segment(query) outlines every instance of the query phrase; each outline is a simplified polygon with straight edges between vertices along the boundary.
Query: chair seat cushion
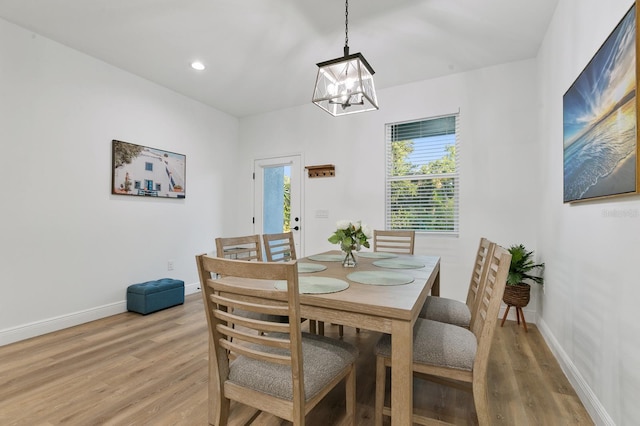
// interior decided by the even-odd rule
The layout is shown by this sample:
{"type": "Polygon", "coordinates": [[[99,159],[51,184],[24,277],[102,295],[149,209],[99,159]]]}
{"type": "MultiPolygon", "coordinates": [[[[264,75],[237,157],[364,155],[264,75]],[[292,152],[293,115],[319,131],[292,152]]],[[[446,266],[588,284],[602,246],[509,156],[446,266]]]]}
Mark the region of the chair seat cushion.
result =
{"type": "MultiPolygon", "coordinates": [[[[477,349],[477,341],[475,335],[467,329],[453,325],[435,321],[418,318],[414,327],[414,363],[445,367],[471,371],[477,349]]],[[[375,352],[377,356],[391,357],[391,340],[390,335],[385,334],[378,341],[375,348],[375,352]]]]}
{"type": "MultiPolygon", "coordinates": [[[[335,377],[358,358],[358,349],[352,345],[343,341],[313,334],[303,333],[302,346],[305,395],[307,401],[312,398],[335,377]]],[[[230,364],[229,381],[248,388],[287,400],[293,400],[293,390],[291,368],[286,365],[279,365],[243,356],[239,356],[230,364]]],[[[287,354],[288,351],[269,347],[269,352],[287,354]]],[[[274,338],[276,335],[270,334],[274,338]]]]}
{"type": "Polygon", "coordinates": [[[462,327],[469,328],[471,318],[471,314],[466,304],[460,301],[452,299],[432,296],[428,296],[426,301],[419,316],[422,318],[446,323],[456,325],[462,327]]]}

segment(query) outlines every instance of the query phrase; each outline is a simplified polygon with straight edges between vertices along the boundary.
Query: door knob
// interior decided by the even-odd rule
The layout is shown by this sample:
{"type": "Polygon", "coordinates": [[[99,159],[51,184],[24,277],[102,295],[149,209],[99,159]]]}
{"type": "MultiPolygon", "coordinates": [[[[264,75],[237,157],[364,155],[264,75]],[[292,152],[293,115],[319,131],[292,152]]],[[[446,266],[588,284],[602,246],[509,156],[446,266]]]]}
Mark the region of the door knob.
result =
{"type": "Polygon", "coordinates": [[[292,227],[294,228],[292,229],[297,231],[301,228],[299,226],[295,226],[296,227],[292,227]]]}

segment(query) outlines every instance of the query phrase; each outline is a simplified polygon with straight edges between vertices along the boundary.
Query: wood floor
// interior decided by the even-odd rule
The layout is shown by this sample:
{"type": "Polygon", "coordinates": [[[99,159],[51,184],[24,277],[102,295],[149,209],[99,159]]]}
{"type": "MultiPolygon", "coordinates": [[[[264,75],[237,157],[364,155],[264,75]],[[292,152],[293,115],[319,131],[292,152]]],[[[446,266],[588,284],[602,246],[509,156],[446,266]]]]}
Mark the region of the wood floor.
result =
{"type": "MultiPolygon", "coordinates": [[[[207,344],[206,323],[200,294],[188,295],[184,305],[145,316],[132,313],[125,313],[0,348],[0,425],[207,425],[207,344]]],[[[531,324],[528,333],[511,321],[496,330],[489,369],[491,411],[495,425],[588,425],[592,422],[546,345],[537,328],[531,324]]],[[[472,400],[469,394],[415,379],[415,410],[461,425],[476,424],[472,400]]],[[[346,327],[344,339],[359,346],[361,354],[357,367],[358,425],[373,425],[375,361],[371,351],[380,334],[346,327]]],[[[330,426],[343,411],[343,390],[341,385],[307,416],[307,425],[330,426]]],[[[285,425],[289,423],[263,413],[257,415],[242,404],[234,404],[232,425],[285,425]]],[[[326,325],[326,335],[337,336],[337,326],[326,325]]]]}

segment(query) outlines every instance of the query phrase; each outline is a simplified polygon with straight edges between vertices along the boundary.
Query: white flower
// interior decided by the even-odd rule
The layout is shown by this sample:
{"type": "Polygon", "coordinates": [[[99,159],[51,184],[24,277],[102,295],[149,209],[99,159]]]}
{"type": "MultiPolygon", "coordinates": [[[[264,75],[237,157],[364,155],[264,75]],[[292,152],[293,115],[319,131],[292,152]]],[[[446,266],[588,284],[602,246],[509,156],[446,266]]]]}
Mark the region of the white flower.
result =
{"type": "Polygon", "coordinates": [[[362,231],[365,236],[369,239],[373,237],[373,233],[371,229],[365,224],[363,224],[362,227],[362,231]]]}
{"type": "Polygon", "coordinates": [[[352,222],[352,224],[354,227],[355,231],[357,231],[361,229],[362,225],[361,221],[359,220],[360,221],[352,222]]]}
{"type": "Polygon", "coordinates": [[[349,227],[351,226],[351,221],[349,220],[341,220],[337,222],[337,229],[341,230],[345,230],[350,228],[349,227]]]}

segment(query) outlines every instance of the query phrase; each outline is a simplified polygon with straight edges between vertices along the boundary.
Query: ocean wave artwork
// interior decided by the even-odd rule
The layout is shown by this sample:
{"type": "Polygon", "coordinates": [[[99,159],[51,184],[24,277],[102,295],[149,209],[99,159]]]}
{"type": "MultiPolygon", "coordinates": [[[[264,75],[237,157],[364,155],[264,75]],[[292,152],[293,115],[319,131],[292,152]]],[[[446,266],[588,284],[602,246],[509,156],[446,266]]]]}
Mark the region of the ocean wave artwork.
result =
{"type": "Polygon", "coordinates": [[[591,198],[636,192],[637,143],[636,94],[636,63],[635,42],[636,22],[634,5],[625,16],[563,97],[563,135],[564,201],[568,202],[591,198]]]}

